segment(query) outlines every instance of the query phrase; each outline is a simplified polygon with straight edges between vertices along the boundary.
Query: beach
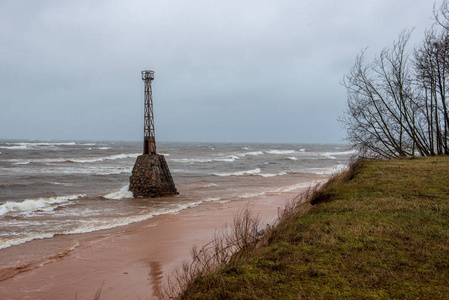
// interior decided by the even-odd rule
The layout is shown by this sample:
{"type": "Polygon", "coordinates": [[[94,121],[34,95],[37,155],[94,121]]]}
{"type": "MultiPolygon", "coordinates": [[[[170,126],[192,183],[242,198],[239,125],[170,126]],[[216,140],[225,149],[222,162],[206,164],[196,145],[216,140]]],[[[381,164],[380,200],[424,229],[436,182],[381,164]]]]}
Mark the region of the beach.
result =
{"type": "Polygon", "coordinates": [[[232,222],[234,214],[248,206],[256,214],[267,223],[271,223],[277,218],[278,210],[304,190],[304,188],[288,192],[261,198],[235,200],[227,203],[207,203],[194,208],[184,210],[176,214],[158,216],[148,220],[121,227],[89,233],[54,237],[52,243],[47,240],[39,240],[2,250],[1,265],[5,264],[5,259],[22,258],[22,265],[16,266],[20,259],[13,263],[10,269],[3,269],[0,279],[0,299],[94,299],[95,293],[101,288],[101,299],[159,299],[159,292],[170,273],[178,267],[182,262],[190,260],[190,251],[194,245],[200,246],[211,240],[215,231],[232,222]]]}

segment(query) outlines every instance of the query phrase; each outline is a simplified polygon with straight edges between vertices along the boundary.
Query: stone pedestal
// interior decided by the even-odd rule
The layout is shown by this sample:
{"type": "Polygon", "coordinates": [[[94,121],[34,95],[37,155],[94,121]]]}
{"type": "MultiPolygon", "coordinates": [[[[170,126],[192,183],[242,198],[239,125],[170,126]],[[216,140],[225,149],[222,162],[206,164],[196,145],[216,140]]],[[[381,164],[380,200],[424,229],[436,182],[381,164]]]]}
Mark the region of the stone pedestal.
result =
{"type": "Polygon", "coordinates": [[[129,189],[133,194],[134,197],[142,196],[143,197],[158,197],[168,195],[173,195],[178,194],[173,180],[164,156],[157,154],[144,154],[137,157],[130,179],[129,189]]]}

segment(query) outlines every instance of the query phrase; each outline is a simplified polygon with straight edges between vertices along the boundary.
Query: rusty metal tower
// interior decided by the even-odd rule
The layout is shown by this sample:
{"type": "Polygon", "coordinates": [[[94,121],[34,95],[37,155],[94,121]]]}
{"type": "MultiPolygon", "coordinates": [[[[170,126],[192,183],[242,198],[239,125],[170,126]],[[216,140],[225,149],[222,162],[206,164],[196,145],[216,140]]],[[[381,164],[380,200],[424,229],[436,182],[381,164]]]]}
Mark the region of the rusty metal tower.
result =
{"type": "Polygon", "coordinates": [[[156,154],[156,146],[155,137],[154,120],[153,105],[152,92],[152,88],[151,83],[154,78],[154,71],[149,70],[145,70],[141,72],[142,74],[142,80],[144,80],[144,100],[145,104],[144,115],[144,147],[143,154],[156,154]]]}
{"type": "Polygon", "coordinates": [[[149,70],[145,70],[141,72],[145,84],[144,93],[145,108],[144,115],[144,145],[143,154],[137,157],[130,178],[129,190],[132,192],[134,197],[158,197],[178,194],[177,190],[164,156],[156,153],[156,148],[154,122],[152,91],[151,83],[154,78],[154,71],[149,70]]]}

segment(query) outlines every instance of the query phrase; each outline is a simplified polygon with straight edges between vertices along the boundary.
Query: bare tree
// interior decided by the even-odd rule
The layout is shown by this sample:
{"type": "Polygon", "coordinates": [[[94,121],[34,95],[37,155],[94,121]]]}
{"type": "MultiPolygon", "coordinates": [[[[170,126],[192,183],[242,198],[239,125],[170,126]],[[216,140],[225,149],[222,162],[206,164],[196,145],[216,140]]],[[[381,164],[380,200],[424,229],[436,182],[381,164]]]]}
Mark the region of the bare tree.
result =
{"type": "Polygon", "coordinates": [[[343,79],[343,85],[347,88],[348,108],[345,116],[340,119],[348,131],[348,140],[358,148],[366,150],[372,155],[391,158],[413,154],[413,138],[416,134],[407,125],[414,121],[414,110],[408,105],[413,88],[409,67],[409,57],[405,50],[411,33],[403,31],[391,48],[385,48],[371,64],[364,64],[364,51],[358,56],[352,69],[343,79]]]}
{"type": "Polygon", "coordinates": [[[415,49],[412,56],[407,50],[411,32],[407,31],[402,32],[392,46],[384,49],[371,63],[365,63],[365,50],[358,56],[352,69],[343,79],[342,83],[347,89],[348,108],[344,116],[340,120],[346,128],[348,133],[347,139],[357,148],[365,151],[368,155],[389,158],[401,157],[401,156],[449,154],[448,140],[449,136],[449,108],[446,94],[449,88],[449,9],[448,2],[444,1],[442,5],[437,11],[434,7],[435,25],[426,32],[424,41],[415,49]]]}
{"type": "Polygon", "coordinates": [[[427,122],[427,127],[426,132],[428,137],[429,149],[431,155],[440,154],[449,154],[448,142],[449,126],[448,104],[446,94],[449,84],[449,36],[447,31],[438,33],[436,29],[432,28],[426,32],[425,39],[420,46],[415,49],[415,67],[417,84],[420,88],[418,97],[420,97],[421,101],[422,112],[427,122]]]}

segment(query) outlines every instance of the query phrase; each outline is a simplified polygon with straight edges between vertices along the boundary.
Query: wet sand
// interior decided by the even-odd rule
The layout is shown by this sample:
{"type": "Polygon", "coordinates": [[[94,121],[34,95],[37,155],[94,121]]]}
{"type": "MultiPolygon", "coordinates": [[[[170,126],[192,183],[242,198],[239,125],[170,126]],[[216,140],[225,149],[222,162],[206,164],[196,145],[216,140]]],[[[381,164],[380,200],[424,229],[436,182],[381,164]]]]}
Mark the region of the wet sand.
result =
{"type": "Polygon", "coordinates": [[[190,260],[190,251],[194,245],[200,246],[211,240],[215,230],[231,223],[235,214],[247,205],[267,223],[274,221],[277,217],[279,208],[284,207],[286,203],[305,190],[300,189],[289,192],[261,198],[235,200],[227,203],[206,203],[194,208],[187,209],[175,215],[161,215],[145,221],[111,229],[82,234],[57,236],[50,239],[38,240],[0,250],[0,299],[94,299],[96,291],[102,288],[100,299],[159,299],[158,288],[165,283],[167,276],[184,261],[190,260]]]}

